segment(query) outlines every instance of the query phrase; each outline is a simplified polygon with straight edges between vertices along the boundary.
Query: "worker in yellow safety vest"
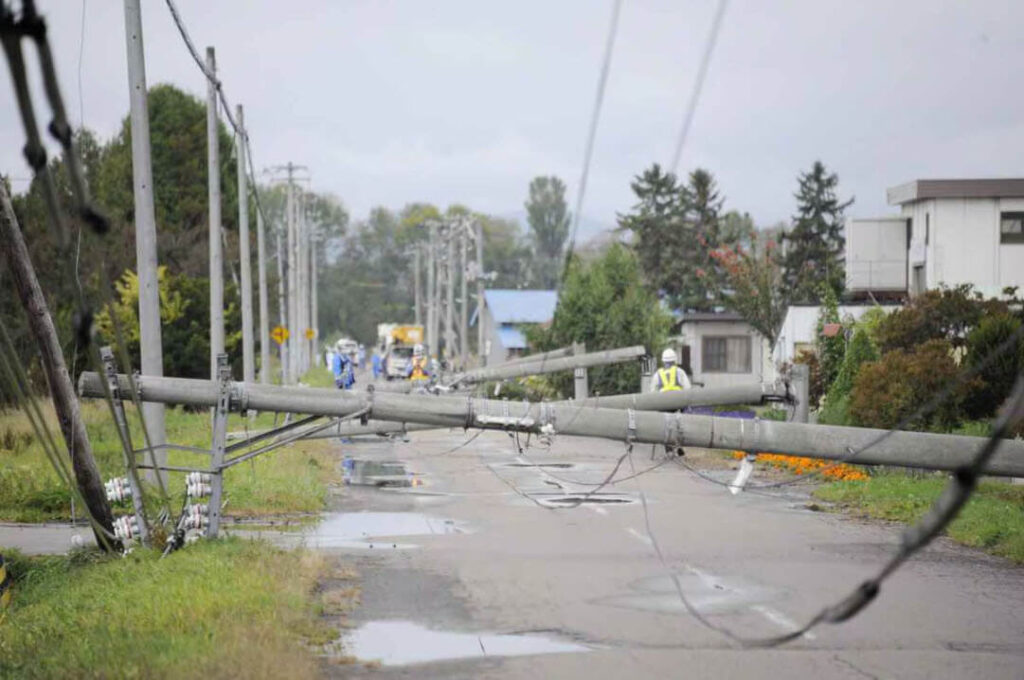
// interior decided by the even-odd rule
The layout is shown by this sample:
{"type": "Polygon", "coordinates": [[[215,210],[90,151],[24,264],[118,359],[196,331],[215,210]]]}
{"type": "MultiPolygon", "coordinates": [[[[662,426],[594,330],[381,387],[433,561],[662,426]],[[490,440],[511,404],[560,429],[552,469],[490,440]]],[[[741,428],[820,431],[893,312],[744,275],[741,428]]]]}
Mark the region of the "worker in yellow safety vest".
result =
{"type": "Polygon", "coordinates": [[[413,351],[413,355],[407,369],[407,376],[410,381],[425,381],[430,379],[430,372],[428,366],[428,360],[425,354],[423,344],[415,344],[413,351]]]}
{"type": "Polygon", "coordinates": [[[663,368],[658,370],[651,385],[651,392],[661,392],[691,389],[691,383],[685,371],[677,365],[678,360],[675,350],[668,348],[662,352],[662,360],[663,368]]]}

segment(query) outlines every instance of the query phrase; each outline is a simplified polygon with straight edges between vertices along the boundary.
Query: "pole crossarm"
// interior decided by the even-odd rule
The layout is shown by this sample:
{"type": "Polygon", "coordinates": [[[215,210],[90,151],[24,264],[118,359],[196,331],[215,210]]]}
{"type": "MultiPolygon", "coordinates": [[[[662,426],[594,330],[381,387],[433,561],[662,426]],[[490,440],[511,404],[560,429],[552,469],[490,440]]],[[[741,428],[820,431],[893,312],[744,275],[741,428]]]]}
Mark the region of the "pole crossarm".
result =
{"type": "Polygon", "coordinates": [[[552,359],[546,358],[509,365],[501,365],[469,371],[455,376],[453,384],[467,384],[550,373],[567,370],[634,361],[646,355],[646,349],[642,346],[629,347],[556,358],[552,359]]]}
{"type": "MultiPolygon", "coordinates": [[[[985,438],[975,437],[807,424],[584,406],[571,403],[533,403],[450,397],[376,393],[363,395],[322,388],[284,387],[231,382],[230,410],[250,409],[345,417],[364,413],[368,419],[455,428],[474,428],[594,437],[620,441],[785,454],[870,465],[888,465],[954,471],[968,463],[985,438]]],[[[220,385],[215,381],[142,376],[138,380],[142,400],[205,407],[216,406],[220,385]]],[[[1024,441],[1002,440],[985,469],[988,475],[1024,477],[1024,441]]],[[[83,372],[78,387],[83,397],[103,397],[102,378],[96,372],[83,372]]],[[[117,375],[121,389],[128,388],[128,375],[117,375]]]]}

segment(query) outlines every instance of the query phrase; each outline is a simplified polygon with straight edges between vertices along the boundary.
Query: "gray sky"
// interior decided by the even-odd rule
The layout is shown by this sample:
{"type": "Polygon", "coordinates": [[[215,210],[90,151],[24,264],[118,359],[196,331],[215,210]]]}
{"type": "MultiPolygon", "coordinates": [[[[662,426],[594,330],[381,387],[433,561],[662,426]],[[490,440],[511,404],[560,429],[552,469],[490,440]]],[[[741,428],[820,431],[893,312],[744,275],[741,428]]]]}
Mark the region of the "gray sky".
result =
{"type": "MultiPolygon", "coordinates": [[[[244,105],[259,167],[291,161],[310,166],[314,188],[337,193],[358,219],[378,204],[397,208],[410,201],[459,202],[496,215],[519,212],[532,176],[555,173],[567,181],[573,205],[612,0],[482,2],[478,0],[285,2],[179,0],[179,8],[199,49],[215,44],[227,96],[244,105]]],[[[792,215],[796,174],[819,158],[840,175],[842,194],[856,196],[853,216],[893,213],[885,203],[885,187],[920,177],[1022,176],[1024,90],[1017,75],[1024,61],[1024,3],[1008,0],[859,0],[731,0],[681,167],[705,166],[716,175],[729,209],[749,211],[762,226],[792,215]]],[[[633,205],[630,178],[654,161],[668,164],[714,9],[715,0],[625,0],[583,213],[588,221],[612,225],[615,214],[633,205]]],[[[106,139],[115,133],[128,106],[123,7],[117,0],[87,0],[81,67],[83,122],[106,139]]],[[[148,84],[170,82],[205,97],[205,84],[177,34],[164,2],[143,1],[148,84]]],[[[72,117],[79,120],[78,74],[82,0],[38,0],[48,18],[62,85],[72,117]]],[[[30,174],[19,152],[24,143],[6,70],[0,93],[0,170],[22,179],[30,174]]]]}

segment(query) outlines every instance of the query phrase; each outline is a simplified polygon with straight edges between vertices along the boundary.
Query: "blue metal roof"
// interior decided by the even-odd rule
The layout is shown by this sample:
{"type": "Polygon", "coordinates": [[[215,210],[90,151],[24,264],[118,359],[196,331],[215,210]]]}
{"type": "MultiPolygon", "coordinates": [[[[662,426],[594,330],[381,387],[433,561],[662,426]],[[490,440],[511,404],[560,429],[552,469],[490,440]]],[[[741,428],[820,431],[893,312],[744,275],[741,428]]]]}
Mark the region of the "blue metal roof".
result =
{"type": "Polygon", "coordinates": [[[509,326],[503,325],[498,328],[498,338],[502,347],[506,349],[526,349],[527,345],[525,336],[519,329],[513,326],[509,326]]]}
{"type": "Polygon", "coordinates": [[[499,324],[520,323],[544,323],[552,320],[557,300],[557,291],[551,290],[531,290],[493,289],[484,291],[485,301],[495,322],[499,324]]]}

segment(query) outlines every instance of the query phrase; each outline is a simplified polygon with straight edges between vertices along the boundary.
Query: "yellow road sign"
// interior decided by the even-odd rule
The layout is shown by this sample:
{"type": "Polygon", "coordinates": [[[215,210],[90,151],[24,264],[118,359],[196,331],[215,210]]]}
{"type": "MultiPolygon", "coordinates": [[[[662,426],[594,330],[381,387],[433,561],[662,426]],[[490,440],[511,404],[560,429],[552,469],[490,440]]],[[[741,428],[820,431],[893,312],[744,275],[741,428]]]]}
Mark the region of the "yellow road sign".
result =
{"type": "Polygon", "coordinates": [[[304,332],[306,340],[313,340],[316,334],[314,329],[310,328],[306,328],[304,332]]]}
{"type": "Polygon", "coordinates": [[[271,332],[271,337],[277,344],[281,345],[286,342],[290,335],[288,329],[282,326],[276,326],[271,332]]]}

